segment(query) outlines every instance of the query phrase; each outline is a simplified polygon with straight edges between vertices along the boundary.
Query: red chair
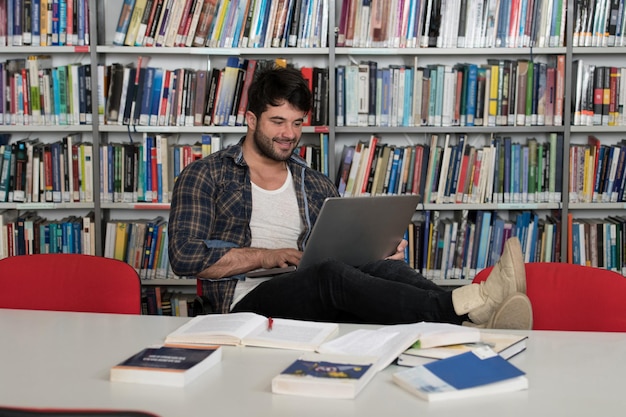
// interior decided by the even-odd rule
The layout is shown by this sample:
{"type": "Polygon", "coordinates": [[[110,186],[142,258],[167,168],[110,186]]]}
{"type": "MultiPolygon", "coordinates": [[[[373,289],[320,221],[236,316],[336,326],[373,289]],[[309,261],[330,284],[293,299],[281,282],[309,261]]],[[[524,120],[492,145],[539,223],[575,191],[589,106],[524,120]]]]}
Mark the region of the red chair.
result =
{"type": "Polygon", "coordinates": [[[8,257],[0,260],[0,308],[109,313],[141,314],[141,285],[139,277],[134,268],[123,262],[108,258],[77,254],[39,254],[8,257]]]}
{"type": "MultiPolygon", "coordinates": [[[[527,294],[533,306],[533,330],[590,331],[626,332],[626,279],[621,274],[603,269],[564,263],[529,263],[525,264],[527,283],[527,294]]],[[[479,272],[472,282],[477,283],[487,278],[492,268],[490,267],[479,272]]]]}

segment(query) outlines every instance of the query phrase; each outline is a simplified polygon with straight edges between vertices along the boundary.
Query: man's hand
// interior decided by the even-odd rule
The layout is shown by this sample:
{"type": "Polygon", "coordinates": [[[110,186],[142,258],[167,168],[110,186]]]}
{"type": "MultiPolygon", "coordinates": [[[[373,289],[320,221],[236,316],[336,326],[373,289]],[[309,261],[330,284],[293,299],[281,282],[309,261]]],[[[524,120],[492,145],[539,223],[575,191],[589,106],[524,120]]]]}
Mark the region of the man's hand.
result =
{"type": "Polygon", "coordinates": [[[272,249],[250,248],[232,248],[224,256],[215,263],[197,275],[198,277],[216,279],[246,273],[261,268],[267,269],[271,268],[286,267],[292,265],[298,265],[302,256],[302,252],[296,249],[290,248],[272,249]]]}
{"type": "Polygon", "coordinates": [[[296,249],[286,248],[288,249],[278,249],[264,250],[262,254],[261,265],[262,263],[262,268],[267,268],[286,267],[292,265],[298,265],[302,256],[302,252],[296,249]]]}
{"type": "Polygon", "coordinates": [[[396,252],[385,259],[400,260],[404,260],[405,254],[405,250],[408,245],[408,241],[404,239],[399,243],[397,247],[396,252]]]}

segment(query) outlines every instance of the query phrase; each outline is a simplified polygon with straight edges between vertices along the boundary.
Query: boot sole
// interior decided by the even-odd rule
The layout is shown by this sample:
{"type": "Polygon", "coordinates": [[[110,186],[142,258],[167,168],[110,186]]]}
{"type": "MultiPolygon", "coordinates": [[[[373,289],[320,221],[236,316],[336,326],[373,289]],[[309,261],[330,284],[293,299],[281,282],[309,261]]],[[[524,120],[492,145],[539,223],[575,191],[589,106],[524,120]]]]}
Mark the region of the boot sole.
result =
{"type": "Polygon", "coordinates": [[[506,298],[489,320],[486,327],[492,329],[505,329],[528,330],[532,330],[533,320],[532,305],[528,297],[522,293],[515,293],[506,298]]]}

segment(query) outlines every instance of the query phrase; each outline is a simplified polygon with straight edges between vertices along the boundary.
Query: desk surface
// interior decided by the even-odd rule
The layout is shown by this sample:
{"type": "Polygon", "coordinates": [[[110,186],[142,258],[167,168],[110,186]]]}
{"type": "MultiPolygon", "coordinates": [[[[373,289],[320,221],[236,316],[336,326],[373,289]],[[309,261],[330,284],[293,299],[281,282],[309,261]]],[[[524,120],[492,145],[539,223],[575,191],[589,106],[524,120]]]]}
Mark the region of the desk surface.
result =
{"type": "MultiPolygon", "coordinates": [[[[222,362],[185,388],[176,388],[124,383],[112,383],[108,380],[109,368],[148,345],[162,343],[165,336],[183,323],[187,319],[170,317],[44,312],[0,309],[0,405],[44,407],[99,407],[148,410],[165,417],[213,415],[218,416],[385,416],[430,415],[475,417],[496,416],[621,416],[625,405],[624,380],[626,373],[626,333],[531,332],[526,351],[510,360],[527,373],[531,389],[527,391],[470,399],[433,403],[424,402],[399,388],[391,380],[391,374],[400,368],[394,364],[377,375],[355,400],[335,400],[276,395],[271,393],[270,380],[298,356],[300,352],[249,347],[226,347],[222,362]]],[[[354,329],[355,325],[341,325],[341,334],[354,329]]]]}

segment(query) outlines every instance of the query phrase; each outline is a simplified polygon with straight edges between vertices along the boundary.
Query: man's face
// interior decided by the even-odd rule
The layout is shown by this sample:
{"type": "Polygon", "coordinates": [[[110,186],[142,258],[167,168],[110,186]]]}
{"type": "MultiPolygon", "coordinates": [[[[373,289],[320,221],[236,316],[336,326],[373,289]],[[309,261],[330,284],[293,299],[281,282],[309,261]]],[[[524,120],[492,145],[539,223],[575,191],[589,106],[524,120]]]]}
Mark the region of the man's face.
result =
{"type": "Polygon", "coordinates": [[[264,111],[258,119],[253,116],[255,126],[251,126],[254,130],[254,142],[259,152],[266,157],[278,161],[287,161],[298,144],[302,134],[302,125],[305,115],[305,113],[286,102],[278,106],[270,106],[264,111]]]}

